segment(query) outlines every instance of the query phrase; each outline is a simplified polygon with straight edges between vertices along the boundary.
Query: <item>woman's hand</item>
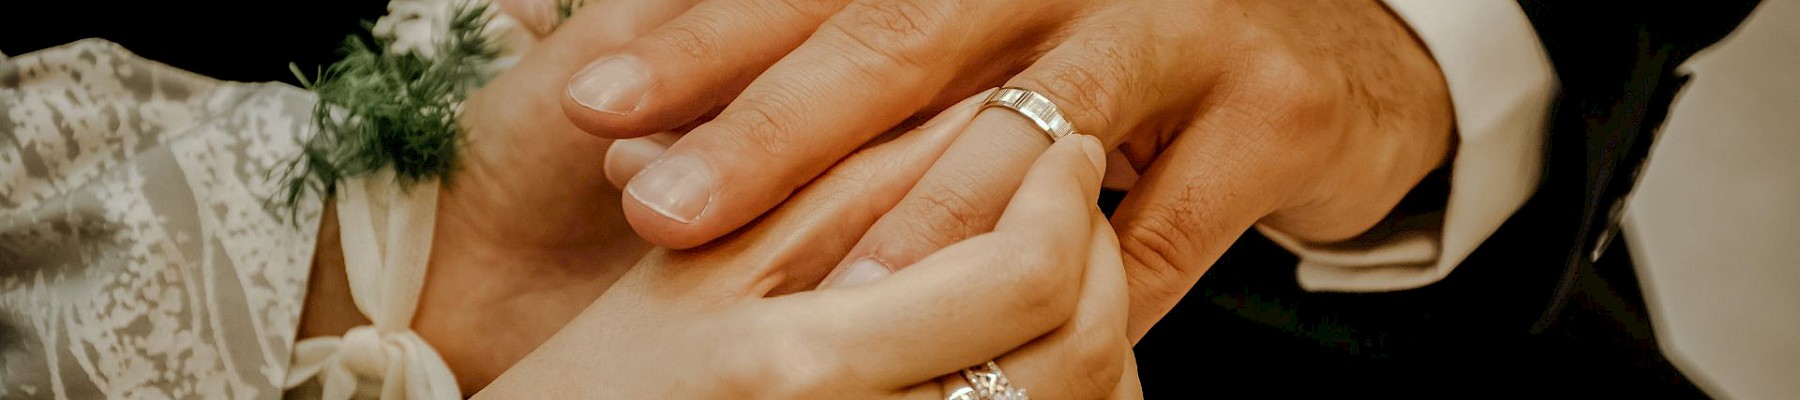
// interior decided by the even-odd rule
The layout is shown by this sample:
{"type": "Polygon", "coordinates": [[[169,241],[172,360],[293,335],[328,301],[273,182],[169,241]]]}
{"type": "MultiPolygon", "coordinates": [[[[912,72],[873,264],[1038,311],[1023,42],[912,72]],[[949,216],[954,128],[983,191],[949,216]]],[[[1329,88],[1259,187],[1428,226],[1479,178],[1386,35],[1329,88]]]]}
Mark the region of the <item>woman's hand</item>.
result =
{"type": "MultiPolygon", "coordinates": [[[[688,125],[701,115],[718,114],[680,138],[630,139],[613,145],[608,176],[625,181],[624,215],[645,239],[662,246],[691,247],[708,242],[752,220],[887,127],[988,86],[1016,86],[1040,92],[1060,107],[1076,127],[1124,154],[1117,164],[1143,174],[1113,220],[1121,236],[1132,286],[1134,338],[1159,319],[1242,232],[1259,223],[1303,241],[1328,243],[1351,239],[1380,221],[1409,190],[1448,158],[1452,119],[1447,89],[1431,57],[1379,0],[1317,1],[1205,0],[823,0],[706,0],[622,46],[586,46],[607,49],[571,80],[561,106],[576,125],[600,137],[629,138],[688,125]]],[[[984,113],[956,143],[897,207],[874,226],[843,262],[858,275],[877,275],[913,264],[935,250],[990,228],[1045,139],[1028,121],[1003,112],[984,113]]],[[[613,11],[585,10],[567,25],[582,25],[613,11]]]]}
{"type": "MultiPolygon", "coordinates": [[[[603,181],[603,157],[611,141],[582,133],[563,118],[557,104],[564,85],[561,79],[578,69],[586,60],[526,35],[526,40],[508,45],[532,45],[519,62],[472,95],[464,105],[461,123],[468,133],[453,176],[442,186],[435,232],[420,233],[434,235],[431,260],[413,323],[414,330],[431,344],[455,374],[463,392],[473,394],[547,339],[609,287],[650,248],[626,226],[619,207],[620,192],[603,181]]],[[[301,335],[342,335],[347,328],[366,323],[350,298],[341,263],[332,268],[316,266],[301,335]]],[[[685,5],[647,2],[633,14],[619,14],[619,21],[604,21],[606,30],[639,23],[654,23],[658,13],[672,15],[685,5]]],[[[527,4],[543,4],[545,16],[553,2],[501,2],[507,12],[527,22],[537,21],[527,4]]],[[[621,43],[636,34],[628,30],[579,31],[588,42],[612,39],[621,43]]],[[[327,216],[320,243],[329,244],[336,235],[335,217],[327,216]]],[[[320,263],[341,259],[332,248],[322,248],[320,263]]]]}
{"type": "Polygon", "coordinates": [[[857,153],[807,186],[764,219],[709,246],[688,250],[655,250],[565,328],[477,396],[493,398],[601,397],[614,398],[944,398],[947,375],[992,359],[1002,366],[1016,387],[1028,388],[1035,398],[1088,398],[1133,393],[1136,378],[1122,379],[1130,350],[1125,335],[1126,293],[1116,240],[1094,204],[1104,164],[1099,142],[1088,136],[1070,137],[1039,156],[993,231],[948,246],[893,277],[867,284],[800,293],[818,282],[870,224],[894,204],[973,118],[977,99],[970,99],[909,134],[857,153]]]}
{"type": "MultiPolygon", "coordinates": [[[[563,82],[545,77],[568,76],[585,61],[581,54],[561,50],[553,36],[537,44],[519,62],[465,102],[463,125],[469,132],[460,166],[441,193],[435,244],[413,328],[449,363],[465,393],[477,392],[549,338],[615,283],[649,248],[625,224],[618,208],[619,191],[602,181],[604,153],[611,140],[585,135],[571,125],[555,105],[563,82]]],[[[976,112],[973,101],[947,113],[944,120],[876,149],[833,172],[765,222],[705,251],[655,253],[606,301],[586,313],[588,324],[563,335],[595,341],[606,335],[671,339],[666,345],[691,345],[649,327],[678,327],[687,322],[727,323],[692,316],[706,306],[732,304],[736,319],[788,319],[819,314],[759,299],[814,287],[863,231],[898,200],[962,131],[976,112]],[[660,305],[656,314],[636,305],[660,305]]],[[[909,343],[905,330],[849,338],[879,349],[943,352],[938,362],[913,365],[915,369],[944,365],[932,374],[906,378],[909,390],[925,390],[931,378],[1032,343],[1000,361],[1026,387],[1058,391],[1073,381],[1093,391],[1112,389],[1128,359],[1129,345],[1122,340],[1123,288],[1111,231],[1086,219],[1090,210],[1073,210],[1074,225],[1057,235],[995,234],[987,243],[1030,239],[1097,240],[1104,248],[1092,255],[1105,262],[1085,262],[1088,245],[1038,244],[1012,246],[1046,251],[1013,251],[1011,245],[968,245],[961,253],[1014,258],[1001,269],[953,266],[976,260],[947,259],[937,276],[993,274],[964,283],[1013,282],[1026,285],[985,292],[981,299],[1034,324],[1012,325],[1010,319],[993,319],[992,340],[976,340],[950,329],[935,334],[959,339],[959,347],[943,348],[909,343]],[[1101,273],[1084,273],[1081,267],[1090,265],[1101,273]],[[1021,297],[1008,293],[1036,287],[1021,297]],[[1076,293],[1084,297],[1076,312],[1076,293]]],[[[358,319],[347,290],[312,290],[304,335],[341,335],[344,329],[367,321],[324,321],[358,319]]],[[[614,30],[579,31],[583,40],[624,40],[638,33],[616,27],[654,23],[657,12],[671,16],[683,4],[648,2],[604,25],[614,30]]],[[[835,302],[839,315],[858,316],[862,330],[873,330],[939,310],[909,305],[907,314],[880,307],[865,311],[835,302]]],[[[758,331],[760,340],[791,346],[847,332],[830,325],[758,331]]],[[[1067,197],[1055,205],[1092,204],[1091,181],[1084,179],[1040,188],[1046,197],[1067,197]]],[[[782,389],[842,392],[849,387],[799,383],[805,377],[787,376],[789,387],[755,386],[756,390],[782,389]]],[[[1093,174],[1079,156],[1054,163],[1071,179],[1093,174]]],[[[318,269],[314,284],[345,286],[342,266],[318,269]]],[[[643,373],[641,366],[607,367],[592,375],[643,373]]],[[[852,297],[890,296],[893,290],[854,288],[836,293],[868,293],[852,297]]],[[[697,344],[714,347],[747,343],[739,336],[697,344]]],[[[755,368],[715,377],[742,383],[755,368]]],[[[607,360],[649,360],[588,351],[607,360]]],[[[641,383],[668,382],[683,375],[671,373],[641,383]]],[[[655,347],[606,347],[612,351],[649,351],[655,347]]],[[[854,386],[901,391],[903,386],[854,386]]],[[[518,3],[503,3],[518,16],[518,3]]],[[[335,252],[325,251],[320,261],[330,261],[335,252]]],[[[550,355],[568,351],[553,344],[550,355]]],[[[711,368],[710,360],[690,365],[711,368]]],[[[1032,226],[1056,225],[1045,219],[1032,226]]]]}

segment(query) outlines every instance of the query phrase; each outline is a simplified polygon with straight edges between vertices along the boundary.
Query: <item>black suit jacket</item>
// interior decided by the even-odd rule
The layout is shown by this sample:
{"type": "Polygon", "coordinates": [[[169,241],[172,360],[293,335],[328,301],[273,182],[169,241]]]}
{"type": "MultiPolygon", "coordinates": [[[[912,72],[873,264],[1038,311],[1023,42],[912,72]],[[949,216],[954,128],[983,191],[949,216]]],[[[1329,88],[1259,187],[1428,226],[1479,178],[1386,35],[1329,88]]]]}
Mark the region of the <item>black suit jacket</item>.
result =
{"type": "Polygon", "coordinates": [[[1583,266],[1595,262],[1617,238],[1620,214],[1649,154],[1652,143],[1679,90],[1690,78],[1676,69],[1698,51],[1726,37],[1761,0],[1664,3],[1520,0],[1552,59],[1562,86],[1551,125],[1546,176],[1538,195],[1544,202],[1559,203],[1551,210],[1532,210],[1515,218],[1571,219],[1581,223],[1550,231],[1567,241],[1563,276],[1549,309],[1536,328],[1542,330],[1567,301],[1583,266]]]}

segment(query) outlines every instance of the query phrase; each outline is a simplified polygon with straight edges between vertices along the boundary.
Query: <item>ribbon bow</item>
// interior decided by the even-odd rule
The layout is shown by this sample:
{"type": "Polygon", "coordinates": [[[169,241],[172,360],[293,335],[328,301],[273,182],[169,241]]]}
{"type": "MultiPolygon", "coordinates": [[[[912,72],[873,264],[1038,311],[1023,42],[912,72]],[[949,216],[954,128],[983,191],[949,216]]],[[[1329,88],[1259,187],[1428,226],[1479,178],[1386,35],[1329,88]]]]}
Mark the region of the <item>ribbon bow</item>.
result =
{"type": "Polygon", "coordinates": [[[344,182],[337,203],[346,270],[356,307],[374,323],[353,328],[340,337],[314,337],[296,343],[293,363],[284,386],[289,389],[320,376],[324,400],[366,399],[399,400],[461,399],[454,375],[431,346],[410,329],[425,275],[435,221],[439,184],[434,179],[404,190],[393,184],[392,172],[385,172],[344,182]]]}

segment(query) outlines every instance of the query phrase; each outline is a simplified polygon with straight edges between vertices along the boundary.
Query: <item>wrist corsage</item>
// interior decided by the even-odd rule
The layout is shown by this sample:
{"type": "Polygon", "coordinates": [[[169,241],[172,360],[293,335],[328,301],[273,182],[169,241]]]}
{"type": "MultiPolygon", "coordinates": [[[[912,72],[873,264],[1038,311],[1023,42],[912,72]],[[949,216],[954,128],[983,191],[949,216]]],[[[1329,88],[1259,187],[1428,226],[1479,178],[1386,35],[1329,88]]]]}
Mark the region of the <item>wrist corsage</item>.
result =
{"type": "MultiPolygon", "coordinates": [[[[305,87],[319,96],[311,117],[318,132],[303,140],[301,153],[274,173],[280,188],[272,202],[290,209],[309,195],[332,196],[346,179],[372,176],[385,169],[391,169],[396,184],[404,188],[424,180],[445,180],[455,168],[464,128],[459,125],[460,107],[469,94],[514,61],[506,52],[523,50],[503,45],[508,35],[527,35],[515,20],[483,0],[395,0],[389,3],[389,14],[368,26],[370,37],[350,36],[343,45],[343,59],[315,73],[314,80],[293,68],[305,87]]],[[[566,0],[557,3],[557,22],[567,17],[579,4],[566,0]]]]}

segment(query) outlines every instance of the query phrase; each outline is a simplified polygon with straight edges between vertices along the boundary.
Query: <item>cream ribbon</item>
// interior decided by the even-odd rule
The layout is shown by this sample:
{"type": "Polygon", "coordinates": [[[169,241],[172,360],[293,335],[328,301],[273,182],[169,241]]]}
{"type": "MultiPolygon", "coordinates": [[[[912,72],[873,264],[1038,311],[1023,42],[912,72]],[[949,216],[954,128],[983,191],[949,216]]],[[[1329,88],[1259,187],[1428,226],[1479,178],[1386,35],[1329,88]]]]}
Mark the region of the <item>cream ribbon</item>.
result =
{"type": "Polygon", "coordinates": [[[390,170],[365,178],[347,180],[340,188],[336,204],[348,279],[356,307],[374,323],[353,328],[340,337],[315,337],[297,342],[285,387],[291,389],[315,377],[321,378],[323,400],[369,399],[394,400],[458,399],[462,397],[452,372],[431,346],[409,328],[422,288],[434,230],[439,184],[436,180],[422,181],[410,188],[400,188],[390,170]]]}

